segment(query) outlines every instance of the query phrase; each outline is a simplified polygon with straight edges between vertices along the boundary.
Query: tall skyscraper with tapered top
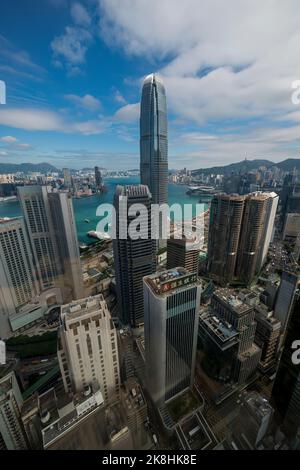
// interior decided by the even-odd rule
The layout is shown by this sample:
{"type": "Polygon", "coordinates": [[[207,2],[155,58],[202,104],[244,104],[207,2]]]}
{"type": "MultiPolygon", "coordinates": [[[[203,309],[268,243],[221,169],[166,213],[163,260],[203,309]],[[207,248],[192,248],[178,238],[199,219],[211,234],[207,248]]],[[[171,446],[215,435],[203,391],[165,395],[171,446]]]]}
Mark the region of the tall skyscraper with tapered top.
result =
{"type": "Polygon", "coordinates": [[[140,120],[140,165],[141,183],[147,185],[152,195],[152,203],[157,204],[167,203],[168,199],[168,148],[167,125],[167,115],[166,94],[164,85],[161,78],[154,74],[150,74],[145,79],[143,83],[141,103],[140,120]]]}

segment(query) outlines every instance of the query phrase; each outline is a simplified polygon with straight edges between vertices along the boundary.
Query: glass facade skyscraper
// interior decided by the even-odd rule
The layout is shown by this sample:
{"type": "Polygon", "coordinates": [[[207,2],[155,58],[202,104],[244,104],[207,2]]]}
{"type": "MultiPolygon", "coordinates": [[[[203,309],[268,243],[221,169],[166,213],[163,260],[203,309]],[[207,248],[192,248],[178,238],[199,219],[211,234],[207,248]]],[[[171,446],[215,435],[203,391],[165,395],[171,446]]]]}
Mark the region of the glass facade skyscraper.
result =
{"type": "Polygon", "coordinates": [[[141,103],[140,126],[140,164],[141,184],[147,185],[152,195],[152,203],[157,204],[168,203],[168,148],[167,125],[167,111],[165,87],[160,77],[154,74],[146,76],[143,85],[141,103]]]}

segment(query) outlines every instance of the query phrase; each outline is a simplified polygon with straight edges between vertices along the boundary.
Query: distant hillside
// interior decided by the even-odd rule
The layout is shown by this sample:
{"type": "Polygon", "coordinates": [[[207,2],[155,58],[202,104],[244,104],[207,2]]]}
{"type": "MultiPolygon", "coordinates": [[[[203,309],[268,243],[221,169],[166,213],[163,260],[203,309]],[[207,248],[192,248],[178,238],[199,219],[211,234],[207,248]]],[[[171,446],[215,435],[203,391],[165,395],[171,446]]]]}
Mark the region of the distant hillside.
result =
{"type": "Polygon", "coordinates": [[[27,163],[16,164],[10,163],[0,163],[0,174],[5,173],[11,173],[22,172],[26,173],[31,172],[39,172],[43,173],[54,172],[58,172],[59,170],[55,167],[52,165],[48,163],[37,163],[39,164],[27,163]]]}
{"type": "Polygon", "coordinates": [[[278,166],[277,167],[284,171],[291,171],[295,168],[297,169],[295,170],[300,170],[300,159],[294,159],[290,158],[274,165],[278,166]]]}
{"type": "Polygon", "coordinates": [[[226,174],[243,172],[255,170],[262,166],[269,168],[271,168],[275,166],[279,168],[284,171],[291,171],[295,168],[300,171],[300,159],[294,159],[290,158],[278,163],[272,162],[268,160],[261,159],[249,160],[245,160],[235,163],[223,166],[219,166],[208,168],[193,170],[191,175],[196,176],[202,173],[205,174],[226,174]]]}

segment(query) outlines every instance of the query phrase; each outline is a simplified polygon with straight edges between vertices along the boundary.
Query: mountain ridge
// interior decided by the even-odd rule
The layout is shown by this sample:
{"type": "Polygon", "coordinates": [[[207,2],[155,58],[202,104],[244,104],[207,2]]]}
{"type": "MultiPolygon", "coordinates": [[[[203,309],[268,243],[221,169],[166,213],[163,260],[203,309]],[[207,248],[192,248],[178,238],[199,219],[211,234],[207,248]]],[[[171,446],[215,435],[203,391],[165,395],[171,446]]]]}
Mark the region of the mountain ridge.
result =
{"type": "Polygon", "coordinates": [[[203,168],[192,170],[192,175],[195,176],[202,173],[205,174],[229,174],[233,172],[237,173],[242,171],[246,171],[257,170],[260,166],[265,166],[269,169],[273,167],[276,167],[284,171],[291,171],[295,168],[300,171],[300,159],[294,158],[288,158],[280,162],[276,163],[269,160],[263,159],[245,160],[238,162],[222,166],[218,166],[207,168],[203,168]]]}

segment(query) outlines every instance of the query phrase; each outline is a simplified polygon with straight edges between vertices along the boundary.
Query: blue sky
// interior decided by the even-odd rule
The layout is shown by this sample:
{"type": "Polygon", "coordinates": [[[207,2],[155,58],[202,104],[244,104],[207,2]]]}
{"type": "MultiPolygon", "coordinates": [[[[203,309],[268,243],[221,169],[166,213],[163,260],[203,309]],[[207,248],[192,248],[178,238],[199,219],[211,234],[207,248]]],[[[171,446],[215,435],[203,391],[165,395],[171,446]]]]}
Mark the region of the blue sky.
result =
{"type": "Polygon", "coordinates": [[[300,108],[291,102],[292,82],[300,78],[299,52],[300,36],[298,22],[300,7],[296,0],[263,2],[255,0],[241,2],[213,0],[97,0],[1,0],[0,15],[0,79],[5,81],[7,89],[6,105],[0,105],[0,162],[48,162],[60,167],[80,168],[97,164],[110,169],[139,168],[139,101],[143,77],[154,71],[161,73],[166,86],[169,114],[169,168],[197,168],[228,163],[246,158],[265,158],[276,161],[299,156],[300,108]]]}

